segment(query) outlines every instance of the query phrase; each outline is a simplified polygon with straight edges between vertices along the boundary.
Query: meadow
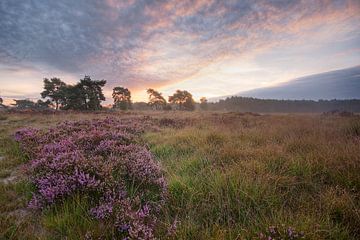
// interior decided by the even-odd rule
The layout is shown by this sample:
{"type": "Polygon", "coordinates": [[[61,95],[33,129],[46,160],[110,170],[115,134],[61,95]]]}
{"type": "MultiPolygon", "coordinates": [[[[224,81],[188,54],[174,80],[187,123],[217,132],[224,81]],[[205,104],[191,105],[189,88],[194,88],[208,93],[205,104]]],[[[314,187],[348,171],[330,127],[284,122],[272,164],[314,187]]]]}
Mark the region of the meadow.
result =
{"type": "MultiPolygon", "coordinates": [[[[29,113],[2,113],[0,119],[0,239],[201,239],[360,239],[360,117],[356,115],[347,117],[316,114],[266,114],[210,112],[140,112],[130,111],[109,113],[65,113],[51,114],[29,113]],[[107,125],[106,140],[111,136],[110,146],[114,141],[123,141],[115,144],[137,145],[124,157],[114,155],[114,151],[92,149],[91,138],[81,145],[85,163],[71,162],[71,166],[86,172],[91,167],[92,176],[82,175],[81,185],[54,195],[45,195],[38,180],[46,175],[52,159],[48,160],[38,168],[34,167],[34,159],[50,158],[39,155],[43,145],[66,140],[66,133],[78,142],[85,141],[87,131],[75,136],[76,129],[63,127],[63,121],[76,121],[72,126],[107,125]],[[121,198],[106,215],[98,211],[106,199],[106,190],[122,181],[130,200],[137,203],[137,211],[122,211],[121,207],[127,204],[121,198]],[[16,132],[25,127],[41,130],[41,141],[31,139],[24,145],[24,136],[16,138],[16,132]],[[120,161],[114,167],[118,172],[107,175],[106,169],[93,154],[97,154],[110,162],[117,157],[129,162],[120,161]],[[43,200],[41,208],[31,208],[35,196],[51,196],[43,200]],[[147,206],[160,206],[157,212],[146,211],[147,206]],[[130,224],[118,226],[119,217],[130,224]],[[108,135],[115,129],[123,135],[108,135]],[[137,233],[129,231],[136,228],[140,229],[137,233]],[[149,235],[135,235],[146,231],[149,235]],[[134,184],[126,179],[137,179],[134,184]],[[160,182],[164,177],[166,184],[160,182]],[[62,138],[50,138],[56,135],[62,138]]],[[[99,136],[90,127],[88,136],[99,136]]]]}

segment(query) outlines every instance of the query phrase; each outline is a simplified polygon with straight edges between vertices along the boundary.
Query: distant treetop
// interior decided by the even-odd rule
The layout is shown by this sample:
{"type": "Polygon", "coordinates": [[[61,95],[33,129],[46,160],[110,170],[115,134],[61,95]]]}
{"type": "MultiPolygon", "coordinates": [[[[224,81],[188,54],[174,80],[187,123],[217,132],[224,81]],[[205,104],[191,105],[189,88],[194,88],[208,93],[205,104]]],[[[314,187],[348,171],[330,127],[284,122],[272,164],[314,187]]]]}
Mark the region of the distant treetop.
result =
{"type": "Polygon", "coordinates": [[[114,87],[113,90],[112,96],[114,100],[114,103],[113,108],[117,108],[122,110],[126,110],[131,109],[132,102],[131,101],[131,93],[127,88],[121,87],[114,87]]]}
{"type": "Polygon", "coordinates": [[[165,99],[160,92],[157,91],[153,89],[150,88],[146,90],[149,95],[149,100],[148,104],[155,110],[162,110],[166,107],[167,103],[165,99]]]}
{"type": "Polygon", "coordinates": [[[189,110],[191,111],[195,109],[195,102],[193,99],[192,94],[185,90],[178,90],[171,96],[169,96],[169,102],[176,105],[177,106],[179,110],[189,110]]]}

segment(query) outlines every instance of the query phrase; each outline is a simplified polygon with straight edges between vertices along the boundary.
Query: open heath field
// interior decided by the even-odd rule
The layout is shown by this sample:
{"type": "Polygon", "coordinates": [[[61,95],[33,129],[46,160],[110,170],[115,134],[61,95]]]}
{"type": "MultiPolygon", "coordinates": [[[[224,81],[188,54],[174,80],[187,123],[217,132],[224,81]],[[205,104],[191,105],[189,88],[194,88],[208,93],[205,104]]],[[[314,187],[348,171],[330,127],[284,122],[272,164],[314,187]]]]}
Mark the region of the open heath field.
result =
{"type": "Polygon", "coordinates": [[[318,114],[287,114],[267,115],[215,112],[146,112],[130,112],[68,113],[43,114],[37,113],[5,113],[0,115],[0,239],[218,239],[360,239],[360,116],[326,116],[318,114]]]}

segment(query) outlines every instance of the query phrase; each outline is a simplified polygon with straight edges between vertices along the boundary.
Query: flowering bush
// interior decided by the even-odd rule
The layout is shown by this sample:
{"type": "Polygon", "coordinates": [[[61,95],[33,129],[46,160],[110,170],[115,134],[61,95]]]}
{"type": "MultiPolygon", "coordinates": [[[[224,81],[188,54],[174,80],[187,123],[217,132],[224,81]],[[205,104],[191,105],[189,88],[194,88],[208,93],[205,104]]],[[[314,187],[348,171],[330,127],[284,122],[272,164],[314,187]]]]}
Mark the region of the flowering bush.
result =
{"type": "Polygon", "coordinates": [[[154,232],[158,223],[157,216],[167,199],[167,186],[160,167],[146,147],[136,143],[136,136],[143,131],[137,121],[122,121],[111,118],[101,120],[65,122],[46,130],[42,130],[31,128],[22,129],[16,132],[15,138],[29,157],[30,161],[27,166],[27,171],[31,182],[35,185],[36,189],[28,206],[35,209],[41,209],[48,205],[61,201],[66,197],[79,193],[91,196],[92,206],[90,212],[95,218],[112,224],[117,235],[124,238],[137,239],[154,239],[154,232]]]}

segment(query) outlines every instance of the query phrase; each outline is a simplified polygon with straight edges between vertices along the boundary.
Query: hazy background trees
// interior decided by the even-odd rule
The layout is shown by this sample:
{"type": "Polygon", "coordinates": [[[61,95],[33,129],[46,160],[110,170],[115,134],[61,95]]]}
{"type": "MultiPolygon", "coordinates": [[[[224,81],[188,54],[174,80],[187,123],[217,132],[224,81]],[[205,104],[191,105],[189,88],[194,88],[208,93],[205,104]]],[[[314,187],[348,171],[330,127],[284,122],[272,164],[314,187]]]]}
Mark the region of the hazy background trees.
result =
{"type": "Polygon", "coordinates": [[[131,93],[127,88],[121,87],[115,87],[113,90],[112,96],[114,100],[114,103],[113,108],[117,108],[122,110],[126,110],[131,109],[132,102],[131,101],[131,93]]]}
{"type": "Polygon", "coordinates": [[[200,100],[200,108],[203,110],[208,110],[208,99],[207,101],[206,97],[201,97],[200,100]]]}
{"type": "Polygon", "coordinates": [[[360,112],[360,99],[338,100],[335,99],[331,100],[320,100],[316,101],[312,100],[286,100],[264,99],[260,99],[245,97],[241,97],[233,96],[217,102],[212,103],[208,103],[209,110],[216,111],[224,111],[247,112],[270,113],[297,113],[326,112],[334,110],[348,111],[355,112],[360,112]]]}
{"type": "Polygon", "coordinates": [[[39,100],[36,102],[34,102],[28,99],[23,99],[21,100],[14,100],[15,102],[16,103],[12,104],[15,108],[23,110],[26,109],[32,109],[41,110],[45,110],[50,108],[51,102],[50,100],[45,101],[39,100]]]}

